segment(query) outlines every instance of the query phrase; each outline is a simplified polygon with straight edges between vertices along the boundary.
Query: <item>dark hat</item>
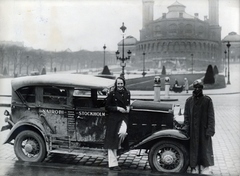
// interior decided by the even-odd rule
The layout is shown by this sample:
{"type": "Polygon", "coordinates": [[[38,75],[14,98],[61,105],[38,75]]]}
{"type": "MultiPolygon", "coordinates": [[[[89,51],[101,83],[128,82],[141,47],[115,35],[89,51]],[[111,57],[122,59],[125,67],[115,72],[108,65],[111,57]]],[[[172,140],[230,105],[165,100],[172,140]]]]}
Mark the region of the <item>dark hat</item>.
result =
{"type": "Polygon", "coordinates": [[[198,80],[195,80],[193,84],[193,88],[199,88],[203,89],[203,83],[201,79],[196,79],[198,80]]]}

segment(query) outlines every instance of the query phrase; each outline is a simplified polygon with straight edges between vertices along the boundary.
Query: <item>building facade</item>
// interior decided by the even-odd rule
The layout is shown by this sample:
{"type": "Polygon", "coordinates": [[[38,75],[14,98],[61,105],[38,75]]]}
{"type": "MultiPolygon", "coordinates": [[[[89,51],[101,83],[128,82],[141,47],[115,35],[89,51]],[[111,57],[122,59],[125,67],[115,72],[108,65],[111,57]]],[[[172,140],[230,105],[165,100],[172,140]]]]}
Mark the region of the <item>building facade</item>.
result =
{"type": "Polygon", "coordinates": [[[209,0],[209,19],[206,15],[203,21],[199,19],[198,13],[195,13],[193,16],[185,12],[185,6],[177,1],[168,7],[168,13],[162,13],[162,16],[154,20],[153,17],[154,11],[154,0],[142,0],[143,8],[142,28],[140,31],[140,40],[136,42],[135,55],[134,61],[138,61],[141,66],[143,54],[144,52],[146,57],[145,62],[150,67],[154,66],[160,68],[168,63],[172,66],[172,65],[189,68],[191,66],[205,67],[210,64],[216,64],[222,60],[221,28],[219,24],[218,0],[209,0]]]}

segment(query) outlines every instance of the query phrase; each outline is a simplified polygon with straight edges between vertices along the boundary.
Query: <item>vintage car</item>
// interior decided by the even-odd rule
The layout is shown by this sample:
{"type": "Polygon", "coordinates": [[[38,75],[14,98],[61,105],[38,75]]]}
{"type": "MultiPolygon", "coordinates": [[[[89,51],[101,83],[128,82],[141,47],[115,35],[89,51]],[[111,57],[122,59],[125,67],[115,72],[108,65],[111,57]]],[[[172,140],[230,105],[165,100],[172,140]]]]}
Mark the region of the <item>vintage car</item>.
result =
{"type": "MultiPolygon", "coordinates": [[[[15,154],[19,160],[31,162],[41,162],[51,153],[95,155],[106,157],[106,151],[103,146],[106,128],[106,121],[108,114],[105,108],[105,101],[107,94],[114,84],[114,80],[87,75],[73,74],[52,74],[48,75],[30,76],[12,79],[12,89],[11,112],[5,111],[6,121],[8,124],[2,127],[3,130],[11,129],[4,143],[14,144],[15,154]]],[[[131,103],[131,109],[129,114],[128,135],[130,150],[137,149],[144,149],[148,154],[148,158],[150,166],[153,170],[164,172],[185,172],[189,164],[188,149],[189,137],[182,131],[175,127],[174,106],[168,102],[168,104],[151,101],[133,100],[131,103]]]]}

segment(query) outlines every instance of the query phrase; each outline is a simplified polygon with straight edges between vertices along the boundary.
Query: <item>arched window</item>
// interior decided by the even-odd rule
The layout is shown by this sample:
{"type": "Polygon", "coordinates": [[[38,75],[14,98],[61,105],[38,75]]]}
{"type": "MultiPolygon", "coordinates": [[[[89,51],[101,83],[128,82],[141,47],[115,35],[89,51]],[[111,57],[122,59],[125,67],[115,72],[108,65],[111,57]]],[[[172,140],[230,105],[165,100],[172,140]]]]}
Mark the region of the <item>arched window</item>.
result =
{"type": "Polygon", "coordinates": [[[204,43],[203,46],[203,50],[206,51],[206,43],[204,43]]]}
{"type": "Polygon", "coordinates": [[[169,34],[174,35],[178,34],[177,33],[177,25],[175,24],[170,24],[169,27],[169,34]]]}
{"type": "Polygon", "coordinates": [[[151,46],[151,44],[148,44],[148,52],[150,52],[151,46]]]}
{"type": "Polygon", "coordinates": [[[181,23],[179,25],[179,34],[183,34],[184,30],[184,25],[185,24],[181,23]]]}
{"type": "Polygon", "coordinates": [[[153,43],[152,46],[151,51],[154,51],[155,43],[153,43]]]}
{"type": "Polygon", "coordinates": [[[158,42],[157,45],[157,51],[160,51],[160,42],[158,42]]]}
{"type": "Polygon", "coordinates": [[[200,52],[202,49],[202,45],[203,44],[199,43],[199,48],[200,52]]]}
{"type": "Polygon", "coordinates": [[[175,53],[177,51],[179,51],[179,46],[178,42],[175,42],[174,45],[174,49],[175,53]]]}
{"type": "Polygon", "coordinates": [[[173,49],[174,47],[172,42],[169,42],[168,45],[168,49],[169,51],[173,51],[173,49]]]}
{"type": "Polygon", "coordinates": [[[187,42],[186,46],[186,50],[190,50],[191,49],[191,45],[190,42],[187,42]]]}
{"type": "Polygon", "coordinates": [[[193,26],[191,24],[187,24],[186,26],[185,24],[185,34],[192,34],[193,32],[193,26]]]}
{"type": "Polygon", "coordinates": [[[186,47],[185,43],[183,42],[181,42],[180,46],[180,50],[183,51],[185,51],[186,47]]]}
{"type": "Polygon", "coordinates": [[[198,36],[201,38],[203,38],[204,34],[204,27],[203,26],[199,26],[198,29],[198,36]]]}
{"type": "Polygon", "coordinates": [[[167,48],[165,47],[167,47],[165,41],[162,45],[162,50],[165,51],[166,51],[167,48]]]}

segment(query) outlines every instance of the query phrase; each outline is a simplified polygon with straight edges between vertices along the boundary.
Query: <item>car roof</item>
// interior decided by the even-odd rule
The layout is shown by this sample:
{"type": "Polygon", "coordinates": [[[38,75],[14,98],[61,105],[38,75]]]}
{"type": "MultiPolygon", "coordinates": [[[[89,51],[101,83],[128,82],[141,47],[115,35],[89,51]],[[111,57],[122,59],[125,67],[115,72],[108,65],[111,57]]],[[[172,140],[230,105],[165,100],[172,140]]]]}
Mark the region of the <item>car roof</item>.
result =
{"type": "Polygon", "coordinates": [[[99,89],[108,88],[114,85],[115,80],[111,79],[104,78],[98,77],[92,75],[74,74],[48,74],[46,75],[30,76],[14,78],[11,83],[12,83],[12,87],[15,91],[20,88],[22,87],[31,86],[47,86],[45,85],[52,86],[75,87],[80,87],[94,89],[99,89]]]}

